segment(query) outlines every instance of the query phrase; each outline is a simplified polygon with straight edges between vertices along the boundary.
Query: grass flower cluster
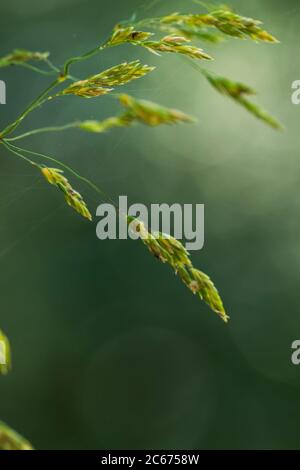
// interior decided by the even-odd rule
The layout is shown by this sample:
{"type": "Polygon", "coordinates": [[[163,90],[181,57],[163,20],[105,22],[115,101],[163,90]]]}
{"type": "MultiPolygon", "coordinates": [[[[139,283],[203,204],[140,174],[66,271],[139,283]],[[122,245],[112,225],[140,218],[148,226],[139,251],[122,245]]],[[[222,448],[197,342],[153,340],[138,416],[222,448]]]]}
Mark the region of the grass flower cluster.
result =
{"type": "MultiPolygon", "coordinates": [[[[56,79],[50,85],[13,123],[8,125],[0,134],[0,140],[6,149],[32,164],[38,166],[49,183],[59,188],[63,193],[67,203],[82,216],[91,220],[91,213],[82,197],[71,185],[60,169],[45,166],[43,162],[37,162],[33,157],[55,161],[59,167],[66,168],[59,160],[14,145],[13,141],[43,132],[63,131],[69,128],[77,128],[88,132],[101,133],[114,128],[131,126],[135,122],[153,127],[164,124],[191,123],[194,119],[181,111],[144,100],[139,100],[127,94],[118,95],[120,103],[126,110],[118,116],[111,116],[101,121],[91,120],[69,123],[64,126],[35,129],[24,134],[11,137],[27,115],[42,104],[59,96],[72,95],[85,98],[98,98],[118,87],[140,78],[153,71],[155,67],[143,64],[138,60],[119,64],[81,80],[74,80],[68,71],[77,62],[86,60],[91,57],[110,47],[115,47],[127,43],[145,48],[155,53],[175,53],[191,59],[192,64],[218,92],[233,99],[257,117],[276,129],[280,128],[280,124],[270,115],[247,99],[255,93],[251,87],[215,74],[199,66],[197,62],[213,58],[196,45],[190,44],[191,30],[207,33],[209,27],[226,36],[241,38],[249,37],[253,40],[267,42],[278,42],[273,36],[261,28],[261,22],[240,16],[227,7],[223,7],[204,14],[182,14],[176,13],[158,18],[149,18],[130,24],[120,24],[115,27],[110,37],[101,45],[83,55],[69,59],[57,75],[57,68],[51,63],[56,79]],[[154,31],[143,31],[141,27],[170,33],[159,39],[153,39],[154,31]],[[53,90],[66,81],[73,82],[58,93],[52,94],[53,90]]],[[[15,51],[0,60],[1,66],[28,62],[34,60],[48,61],[48,53],[21,51],[15,51]]],[[[177,270],[194,292],[197,280],[193,278],[194,269],[188,262],[182,265],[188,268],[189,280],[183,270],[177,270]]],[[[74,175],[84,179],[70,169],[74,175]]]]}
{"type": "Polygon", "coordinates": [[[138,100],[127,94],[123,94],[118,97],[121,104],[127,109],[119,116],[108,118],[102,121],[86,121],[74,123],[74,125],[85,131],[100,133],[104,132],[114,127],[126,127],[136,123],[143,124],[152,127],[158,126],[164,124],[172,124],[193,122],[193,118],[178,110],[165,107],[149,101],[147,100],[138,100]]]}
{"type": "Polygon", "coordinates": [[[212,60],[212,57],[205,53],[201,48],[188,44],[189,40],[185,37],[173,35],[169,35],[164,37],[159,41],[145,41],[138,44],[148,49],[151,52],[155,54],[164,53],[164,52],[181,54],[189,57],[193,59],[199,59],[212,60]]]}
{"type": "Polygon", "coordinates": [[[208,13],[200,14],[182,14],[177,12],[172,14],[157,18],[144,19],[137,24],[142,25],[147,25],[165,30],[169,28],[175,30],[184,35],[186,34],[213,42],[219,42],[219,38],[215,41],[214,37],[218,38],[222,37],[219,33],[236,38],[243,39],[249,37],[251,40],[272,43],[277,43],[278,41],[274,36],[262,28],[262,23],[261,21],[239,15],[226,5],[218,7],[213,6],[208,8],[208,13]]]}
{"type": "Polygon", "coordinates": [[[50,184],[54,185],[63,192],[65,198],[68,205],[70,206],[81,215],[91,221],[92,217],[82,197],[78,192],[74,190],[65,176],[62,175],[63,171],[59,169],[52,168],[46,167],[41,168],[42,173],[46,179],[50,184]]]}
{"type": "Polygon", "coordinates": [[[1,68],[6,67],[12,65],[20,65],[33,61],[45,61],[49,58],[49,53],[47,52],[32,52],[24,50],[18,49],[19,50],[15,50],[11,53],[4,57],[0,59],[0,66],[1,68]]]}

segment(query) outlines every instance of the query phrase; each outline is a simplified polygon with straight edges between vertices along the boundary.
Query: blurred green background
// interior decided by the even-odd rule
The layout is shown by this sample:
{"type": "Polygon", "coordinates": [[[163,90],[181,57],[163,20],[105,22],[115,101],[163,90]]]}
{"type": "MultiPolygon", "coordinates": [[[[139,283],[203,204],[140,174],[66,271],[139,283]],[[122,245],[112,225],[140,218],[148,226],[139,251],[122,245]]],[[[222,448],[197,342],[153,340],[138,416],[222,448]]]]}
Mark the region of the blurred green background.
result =
{"type": "MultiPolygon", "coordinates": [[[[57,157],[90,177],[115,198],[127,194],[130,203],[204,203],[206,208],[205,249],[192,255],[196,265],[211,275],[219,289],[232,320],[227,327],[186,289],[168,268],[155,261],[138,241],[97,241],[94,225],[84,221],[66,206],[60,194],[39,176],[35,170],[1,149],[0,174],[0,312],[0,325],[11,340],[13,351],[13,372],[0,380],[0,417],[31,440],[37,449],[117,449],[183,448],[222,449],[300,448],[300,368],[291,364],[291,342],[300,337],[299,282],[300,265],[299,138],[300,107],[291,105],[291,82],[300,78],[299,53],[300,6],[298,1],[260,0],[232,0],[231,5],[243,14],[261,19],[282,42],[276,46],[231,40],[219,46],[203,45],[216,59],[210,69],[254,86],[260,93],[259,102],[281,119],[287,130],[278,134],[214,91],[195,70],[177,56],[157,57],[137,48],[121,47],[109,50],[90,61],[74,67],[73,74],[83,77],[125,60],[139,58],[158,67],[156,72],[121,89],[134,95],[179,108],[198,117],[197,125],[151,129],[142,127],[114,131],[103,136],[73,132],[32,137],[23,146],[57,157]]],[[[50,52],[55,64],[62,64],[67,57],[84,52],[105,39],[114,24],[138,11],[139,15],[156,15],[174,12],[203,11],[199,5],[187,0],[158,2],[149,12],[143,0],[47,0],[9,0],[0,6],[0,34],[1,56],[18,47],[50,52]]],[[[78,119],[100,119],[113,114],[118,106],[110,96],[89,101],[70,96],[50,103],[32,114],[22,126],[23,131],[46,125],[58,125],[78,119]]],[[[48,83],[50,79],[20,68],[1,69],[0,79],[7,82],[7,105],[0,107],[1,126],[8,124],[48,83]]],[[[93,213],[100,202],[96,195],[72,180],[90,203],[93,213]]]]}

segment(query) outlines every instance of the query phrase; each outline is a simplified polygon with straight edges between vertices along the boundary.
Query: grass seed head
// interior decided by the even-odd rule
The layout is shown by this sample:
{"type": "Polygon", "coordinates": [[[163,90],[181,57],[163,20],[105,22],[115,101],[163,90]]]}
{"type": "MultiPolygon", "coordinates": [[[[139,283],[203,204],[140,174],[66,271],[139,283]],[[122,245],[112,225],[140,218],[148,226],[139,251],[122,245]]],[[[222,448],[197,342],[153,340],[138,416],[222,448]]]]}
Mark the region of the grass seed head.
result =
{"type": "Polygon", "coordinates": [[[79,126],[82,130],[94,133],[102,133],[112,128],[129,126],[128,125],[132,122],[130,121],[124,117],[120,116],[121,117],[111,117],[106,119],[102,121],[91,120],[89,121],[84,121],[79,124],[79,126]]]}
{"type": "Polygon", "coordinates": [[[189,252],[188,252],[180,241],[169,235],[164,233],[158,232],[154,232],[153,234],[158,243],[161,248],[167,252],[170,256],[170,263],[175,270],[176,271],[179,266],[190,266],[191,264],[189,252]]]}
{"type": "Polygon", "coordinates": [[[81,80],[74,83],[60,93],[60,94],[65,95],[70,95],[68,94],[74,95],[85,98],[92,98],[105,95],[109,93],[114,90],[111,88],[106,88],[92,83],[88,80],[81,80]]]}
{"type": "MultiPolygon", "coordinates": [[[[278,41],[275,37],[260,27],[263,24],[259,21],[239,15],[228,7],[224,6],[217,9],[213,9],[207,14],[183,14],[176,13],[160,18],[159,24],[176,27],[180,30],[183,27],[198,29],[204,27],[211,27],[215,28],[226,35],[242,39],[249,36],[252,40],[273,43],[277,43],[278,41]]],[[[201,29],[199,31],[201,34],[201,29]]]]}
{"type": "Polygon", "coordinates": [[[216,288],[210,278],[204,273],[192,267],[190,270],[191,276],[191,281],[189,287],[192,292],[196,294],[209,305],[211,309],[221,317],[223,321],[227,323],[229,319],[226,313],[220,296],[216,288]]]}

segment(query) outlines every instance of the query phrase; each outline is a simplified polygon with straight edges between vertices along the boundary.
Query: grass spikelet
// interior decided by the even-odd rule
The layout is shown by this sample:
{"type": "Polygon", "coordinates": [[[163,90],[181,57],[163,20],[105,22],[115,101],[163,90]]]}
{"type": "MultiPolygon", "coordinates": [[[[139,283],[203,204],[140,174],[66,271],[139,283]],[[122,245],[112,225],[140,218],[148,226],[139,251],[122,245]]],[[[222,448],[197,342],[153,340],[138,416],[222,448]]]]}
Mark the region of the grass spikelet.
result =
{"type": "Polygon", "coordinates": [[[92,120],[86,121],[79,123],[79,128],[85,131],[95,133],[103,133],[112,128],[129,126],[128,125],[132,122],[125,118],[127,117],[119,116],[121,117],[111,117],[101,121],[92,120]]]}
{"type": "Polygon", "coordinates": [[[167,52],[168,53],[175,53],[180,54],[196,59],[212,60],[212,57],[205,53],[202,49],[192,45],[186,43],[190,41],[186,37],[173,35],[168,35],[163,38],[159,41],[145,41],[139,44],[144,47],[150,51],[156,54],[167,52]]]}
{"type": "Polygon", "coordinates": [[[188,39],[196,39],[214,44],[218,44],[224,41],[224,36],[220,33],[216,31],[209,30],[208,28],[203,26],[199,27],[191,25],[179,25],[175,27],[169,26],[167,28],[169,31],[171,33],[183,36],[188,39]]]}
{"type": "Polygon", "coordinates": [[[98,74],[92,76],[84,80],[81,80],[74,83],[60,93],[64,95],[69,94],[73,94],[81,97],[88,98],[105,95],[113,90],[112,86],[118,86],[123,85],[133,80],[141,78],[145,75],[154,70],[156,68],[146,65],[142,65],[139,60],[138,60],[127,63],[126,62],[110,68],[98,74]]]}
{"type": "Polygon", "coordinates": [[[203,74],[214,88],[221,93],[230,97],[236,99],[244,95],[255,95],[256,91],[248,86],[244,84],[239,82],[235,82],[225,77],[217,75],[213,73],[206,70],[202,70],[203,74]]]}
{"type": "Polygon", "coordinates": [[[226,313],[220,296],[216,288],[210,278],[204,273],[195,268],[191,262],[189,253],[185,248],[180,241],[169,235],[159,232],[152,232],[148,231],[143,223],[137,219],[128,216],[128,222],[131,230],[137,233],[150,252],[159,260],[164,263],[168,263],[186,286],[195,294],[197,294],[201,300],[205,301],[210,308],[227,324],[229,318],[226,313]]]}
{"type": "Polygon", "coordinates": [[[87,81],[89,85],[95,85],[105,87],[118,86],[123,85],[135,79],[138,79],[142,77],[155,69],[156,68],[146,65],[142,65],[139,60],[138,60],[127,63],[125,62],[113,67],[106,70],[97,75],[90,77],[87,81]]]}
{"type": "Polygon", "coordinates": [[[149,25],[155,29],[179,36],[183,36],[187,39],[198,39],[215,44],[222,42],[224,39],[224,35],[220,32],[214,30],[208,26],[202,25],[189,24],[183,20],[188,15],[180,15],[179,13],[176,13],[160,18],[149,20],[149,25]]]}
{"type": "Polygon", "coordinates": [[[119,96],[120,103],[127,109],[122,115],[108,118],[102,121],[91,120],[80,122],[76,125],[82,130],[95,133],[102,133],[112,128],[130,126],[136,122],[153,127],[164,124],[174,124],[182,122],[185,123],[194,122],[193,118],[178,110],[167,108],[152,102],[144,100],[138,100],[126,94],[123,94],[119,96]]]}
{"type": "Polygon", "coordinates": [[[30,443],[26,440],[20,435],[10,428],[7,425],[0,421],[0,450],[34,450],[30,443]]]}
{"type": "Polygon", "coordinates": [[[10,344],[8,339],[0,329],[0,374],[4,375],[8,373],[11,368],[11,359],[10,344]]]}
{"type": "MultiPolygon", "coordinates": [[[[195,46],[185,44],[190,41],[186,36],[177,34],[177,31],[173,34],[166,36],[158,41],[148,40],[154,34],[150,33],[140,32],[135,31],[133,26],[130,27],[117,29],[108,44],[111,45],[115,45],[116,40],[118,45],[123,42],[129,42],[134,45],[143,47],[147,49],[151,52],[158,55],[165,52],[182,54],[197,59],[213,60],[210,56],[201,49],[195,46]]],[[[159,23],[159,20],[157,24],[155,21],[156,27],[159,23]]],[[[151,25],[151,20],[148,21],[151,25]]]]}
{"type": "Polygon", "coordinates": [[[138,121],[150,126],[157,126],[163,124],[173,124],[181,122],[193,122],[193,118],[175,109],[170,109],[149,101],[143,100],[138,100],[126,94],[124,94],[119,97],[121,104],[127,108],[126,118],[138,121]]]}
{"type": "Polygon", "coordinates": [[[16,49],[11,53],[2,58],[0,58],[0,68],[5,67],[12,65],[18,65],[31,61],[43,61],[47,60],[49,56],[49,52],[33,52],[25,50],[20,49],[16,49]]]}
{"type": "Polygon", "coordinates": [[[257,118],[263,121],[267,124],[273,128],[277,130],[282,130],[283,128],[279,121],[278,121],[272,116],[260,107],[252,102],[245,97],[247,96],[256,94],[255,90],[244,84],[239,82],[235,82],[226,78],[207,71],[202,69],[201,72],[206,77],[209,82],[218,92],[231,98],[247,110],[257,118]]]}
{"type": "Polygon", "coordinates": [[[77,212],[84,217],[91,221],[92,217],[82,197],[78,192],[74,190],[65,176],[63,176],[63,171],[59,169],[45,167],[41,167],[41,171],[46,180],[51,184],[57,186],[63,193],[65,197],[66,202],[77,212]]]}

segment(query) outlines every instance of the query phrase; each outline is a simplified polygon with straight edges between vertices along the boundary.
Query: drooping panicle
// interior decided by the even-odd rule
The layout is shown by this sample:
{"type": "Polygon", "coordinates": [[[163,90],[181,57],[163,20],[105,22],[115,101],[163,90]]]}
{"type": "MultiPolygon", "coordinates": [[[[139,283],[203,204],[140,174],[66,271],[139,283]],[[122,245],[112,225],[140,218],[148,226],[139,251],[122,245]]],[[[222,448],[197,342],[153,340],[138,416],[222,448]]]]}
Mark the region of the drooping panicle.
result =
{"type": "Polygon", "coordinates": [[[11,368],[11,350],[9,341],[5,334],[0,330],[0,374],[4,375],[8,373],[11,368]]]}

